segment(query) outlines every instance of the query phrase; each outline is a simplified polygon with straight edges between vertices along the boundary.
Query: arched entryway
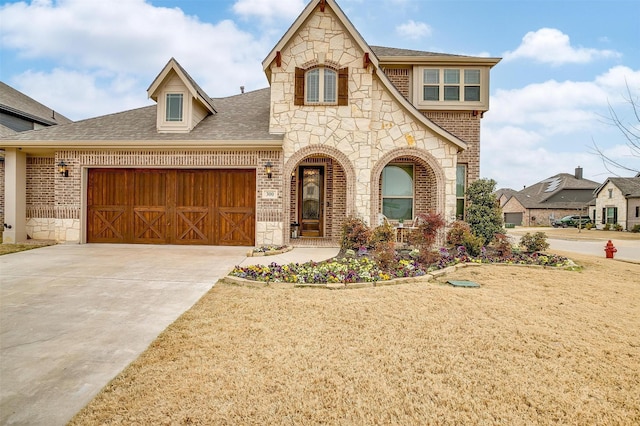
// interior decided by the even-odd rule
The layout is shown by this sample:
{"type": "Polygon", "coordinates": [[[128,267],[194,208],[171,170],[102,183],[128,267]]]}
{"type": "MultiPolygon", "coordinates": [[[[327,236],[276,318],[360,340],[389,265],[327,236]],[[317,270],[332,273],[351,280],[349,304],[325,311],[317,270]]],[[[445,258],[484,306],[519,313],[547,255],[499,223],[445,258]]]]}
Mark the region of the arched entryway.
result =
{"type": "Polygon", "coordinates": [[[330,147],[318,145],[307,147],[295,153],[286,163],[284,168],[285,182],[284,194],[288,194],[289,199],[285,206],[285,241],[295,245],[335,245],[339,240],[344,219],[353,212],[354,204],[355,173],[350,161],[344,154],[330,147]]]}

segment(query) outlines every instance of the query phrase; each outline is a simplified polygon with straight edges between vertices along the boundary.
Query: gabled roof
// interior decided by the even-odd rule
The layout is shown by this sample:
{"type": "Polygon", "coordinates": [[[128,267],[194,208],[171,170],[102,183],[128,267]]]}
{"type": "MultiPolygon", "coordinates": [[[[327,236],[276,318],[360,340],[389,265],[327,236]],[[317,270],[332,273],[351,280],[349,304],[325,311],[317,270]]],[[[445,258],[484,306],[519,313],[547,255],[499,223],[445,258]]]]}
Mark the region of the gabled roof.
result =
{"type": "Polygon", "coordinates": [[[0,81],[0,111],[34,122],[47,126],[70,123],[70,119],[56,112],[52,109],[36,101],[28,96],[4,83],[0,81]]]}
{"type": "Polygon", "coordinates": [[[379,61],[375,53],[360,34],[334,0],[311,0],[295,21],[262,62],[263,68],[269,81],[271,81],[271,73],[270,66],[276,58],[278,52],[282,50],[297,33],[307,20],[318,7],[329,7],[361,50],[369,55],[370,66],[372,66],[376,75],[383,85],[399,104],[416,120],[440,136],[444,139],[457,146],[459,151],[467,148],[466,142],[439,126],[427,118],[412,104],[405,98],[391,82],[379,65],[379,61]]]}
{"type": "Polygon", "coordinates": [[[538,182],[512,195],[526,208],[564,208],[569,209],[582,207],[591,199],[593,190],[599,186],[599,183],[586,179],[577,179],[573,174],[561,173],[538,182]],[[567,192],[567,196],[563,200],[562,193],[567,192]],[[579,201],[576,197],[576,193],[581,195],[579,201]]]}
{"type": "Polygon", "coordinates": [[[626,198],[640,198],[640,177],[636,176],[637,177],[622,178],[624,177],[613,177],[609,178],[593,192],[597,196],[609,181],[618,188],[626,198]]]}
{"type": "Polygon", "coordinates": [[[209,99],[218,106],[218,113],[207,116],[189,133],[158,133],[156,129],[156,105],[79,121],[73,123],[24,132],[0,139],[0,147],[22,147],[26,152],[30,149],[71,147],[86,148],[112,148],[155,147],[169,148],[180,147],[204,147],[208,148],[233,146],[250,147],[278,147],[282,145],[283,135],[269,134],[270,94],[269,88],[223,98],[209,99]]]}
{"type": "Polygon", "coordinates": [[[211,99],[179,63],[172,57],[151,84],[147,90],[149,98],[150,98],[157,102],[157,92],[160,87],[171,71],[174,71],[183,82],[194,98],[198,100],[212,113],[216,113],[216,109],[211,99]]]}

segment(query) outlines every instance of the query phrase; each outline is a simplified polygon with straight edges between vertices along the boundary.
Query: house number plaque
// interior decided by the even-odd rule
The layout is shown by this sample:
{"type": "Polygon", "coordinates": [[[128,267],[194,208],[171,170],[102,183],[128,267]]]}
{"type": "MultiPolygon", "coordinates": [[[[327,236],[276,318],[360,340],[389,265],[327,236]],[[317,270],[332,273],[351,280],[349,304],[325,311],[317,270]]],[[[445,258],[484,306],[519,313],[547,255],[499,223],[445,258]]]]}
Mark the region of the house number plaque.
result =
{"type": "Polygon", "coordinates": [[[267,189],[262,191],[262,199],[277,199],[278,197],[278,190],[272,189],[267,189]]]}

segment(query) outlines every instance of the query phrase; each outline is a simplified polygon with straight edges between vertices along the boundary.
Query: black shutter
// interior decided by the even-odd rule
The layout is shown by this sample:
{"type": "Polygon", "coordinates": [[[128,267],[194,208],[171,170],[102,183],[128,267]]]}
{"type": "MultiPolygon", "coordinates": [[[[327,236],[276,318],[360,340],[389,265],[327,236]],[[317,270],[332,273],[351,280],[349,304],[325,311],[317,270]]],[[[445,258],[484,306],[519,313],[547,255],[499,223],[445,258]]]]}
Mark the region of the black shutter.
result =
{"type": "Polygon", "coordinates": [[[301,68],[296,67],[295,70],[294,93],[294,105],[304,105],[304,92],[305,74],[305,70],[301,68]]]}
{"type": "Polygon", "coordinates": [[[617,216],[617,209],[618,211],[617,207],[614,207],[613,209],[614,215],[613,219],[613,223],[616,224],[618,223],[617,216]]]}
{"type": "Polygon", "coordinates": [[[606,223],[606,208],[602,208],[602,219],[601,223],[604,224],[606,223]]]}
{"type": "Polygon", "coordinates": [[[344,106],[348,105],[348,66],[339,70],[338,75],[338,106],[344,106]]]}

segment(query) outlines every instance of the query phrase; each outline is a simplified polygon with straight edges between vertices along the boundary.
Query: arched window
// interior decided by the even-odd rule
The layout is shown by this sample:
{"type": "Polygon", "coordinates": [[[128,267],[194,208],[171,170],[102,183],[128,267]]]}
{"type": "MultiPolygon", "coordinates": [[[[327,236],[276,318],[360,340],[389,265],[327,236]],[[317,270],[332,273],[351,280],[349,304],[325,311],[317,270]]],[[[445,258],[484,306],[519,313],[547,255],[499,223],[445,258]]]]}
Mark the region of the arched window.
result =
{"type": "Polygon", "coordinates": [[[314,68],[314,69],[307,71],[305,75],[306,82],[305,87],[305,103],[309,104],[314,103],[337,103],[337,72],[328,68],[314,68]]]}
{"type": "Polygon", "coordinates": [[[348,99],[348,68],[343,68],[337,71],[331,68],[325,67],[317,67],[307,70],[300,68],[296,68],[295,81],[295,105],[302,105],[327,104],[332,105],[347,105],[348,99]]]}
{"type": "Polygon", "coordinates": [[[382,178],[382,212],[387,218],[395,220],[411,220],[413,216],[414,180],[414,172],[413,165],[407,164],[392,164],[387,166],[383,169],[382,178]]]}

